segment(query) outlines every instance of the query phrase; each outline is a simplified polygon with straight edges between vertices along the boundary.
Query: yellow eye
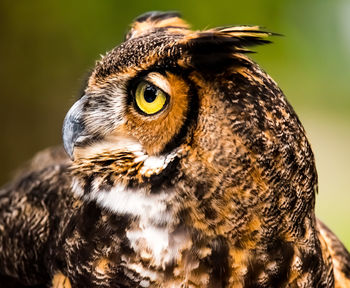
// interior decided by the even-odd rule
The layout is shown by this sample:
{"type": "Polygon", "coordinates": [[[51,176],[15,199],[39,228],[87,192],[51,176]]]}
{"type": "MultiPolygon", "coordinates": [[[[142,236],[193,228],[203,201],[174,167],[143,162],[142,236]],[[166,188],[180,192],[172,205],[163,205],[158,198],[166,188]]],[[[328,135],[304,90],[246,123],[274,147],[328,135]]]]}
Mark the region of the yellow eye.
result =
{"type": "Polygon", "coordinates": [[[151,115],[156,113],[160,111],[165,107],[167,100],[167,96],[162,90],[151,84],[147,82],[144,81],[139,83],[136,89],[135,96],[136,103],[139,109],[143,112],[148,115],[151,115]]]}

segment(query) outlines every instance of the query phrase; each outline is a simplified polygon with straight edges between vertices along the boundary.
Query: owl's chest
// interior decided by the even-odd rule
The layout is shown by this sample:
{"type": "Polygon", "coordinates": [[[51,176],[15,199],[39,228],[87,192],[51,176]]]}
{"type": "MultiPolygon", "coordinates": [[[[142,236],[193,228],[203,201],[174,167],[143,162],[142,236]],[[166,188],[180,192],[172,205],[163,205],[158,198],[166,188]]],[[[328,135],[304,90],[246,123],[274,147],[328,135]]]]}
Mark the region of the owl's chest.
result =
{"type": "Polygon", "coordinates": [[[156,287],[171,288],[184,287],[188,288],[211,287],[222,287],[225,280],[220,279],[213,284],[212,278],[216,270],[221,271],[223,262],[225,265],[225,258],[218,260],[217,264],[218,268],[213,266],[212,256],[216,257],[216,253],[204,245],[204,247],[198,247],[189,227],[179,226],[175,228],[171,228],[159,226],[138,224],[126,231],[126,236],[134,253],[133,256],[124,258],[125,268],[136,273],[140,287],[156,287]]]}
{"type": "Polygon", "coordinates": [[[184,231],[180,232],[170,232],[167,227],[159,227],[152,225],[141,225],[126,231],[126,236],[129,241],[131,247],[135,252],[135,257],[144,262],[147,262],[149,267],[152,267],[160,270],[164,269],[165,270],[167,266],[177,261],[180,256],[181,252],[186,246],[186,242],[190,241],[189,236],[184,231]],[[177,235],[173,234],[177,233],[177,235]]]}
{"type": "MultiPolygon", "coordinates": [[[[193,233],[193,227],[182,222],[178,217],[179,213],[174,206],[176,196],[175,191],[171,189],[153,194],[141,189],[125,188],[121,186],[109,191],[99,191],[96,195],[96,200],[99,205],[119,215],[124,215],[129,223],[118,237],[117,242],[122,241],[123,246],[119,246],[118,261],[112,263],[111,278],[115,278],[115,273],[122,271],[123,276],[133,283],[138,283],[140,287],[182,287],[207,287],[210,275],[211,266],[204,260],[211,253],[204,243],[200,249],[193,233]]],[[[199,237],[201,242],[205,241],[203,237],[199,237]]]]}
{"type": "MultiPolygon", "coordinates": [[[[167,274],[170,270],[174,270],[181,264],[183,256],[190,247],[192,243],[190,235],[187,229],[180,225],[172,226],[176,222],[174,212],[168,202],[168,199],[164,200],[163,196],[159,195],[151,200],[153,203],[149,202],[152,197],[145,200],[140,198],[138,204],[139,206],[144,200],[144,204],[142,208],[143,212],[138,214],[137,218],[133,222],[125,231],[125,236],[128,241],[129,245],[133,252],[133,255],[124,259],[125,267],[129,270],[133,271],[141,278],[146,279],[141,281],[144,287],[153,287],[152,283],[164,283],[167,274]]],[[[165,191],[161,193],[167,193],[171,197],[171,191],[165,191]]],[[[167,288],[172,286],[163,286],[167,288]]]]}
{"type": "Polygon", "coordinates": [[[175,193],[173,190],[161,191],[156,194],[151,194],[144,190],[140,189],[121,189],[121,187],[117,187],[112,191],[106,192],[100,196],[98,200],[99,204],[119,214],[126,215],[133,219],[125,230],[124,236],[129,247],[129,251],[133,253],[128,253],[122,256],[121,266],[124,266],[128,278],[133,281],[139,282],[141,287],[154,287],[161,283],[163,287],[176,287],[183,281],[183,272],[191,261],[184,260],[191,249],[192,245],[190,230],[186,227],[177,219],[175,210],[173,206],[175,193]],[[165,279],[174,279],[173,283],[165,284],[165,279]]]}
{"type": "MultiPolygon", "coordinates": [[[[191,240],[188,233],[184,230],[180,228],[172,231],[166,227],[159,227],[151,225],[141,225],[132,227],[126,231],[126,236],[129,241],[130,248],[134,251],[134,255],[125,260],[126,268],[137,273],[140,278],[149,279],[150,288],[154,286],[150,283],[164,283],[166,277],[174,278],[179,266],[181,266],[183,260],[183,256],[191,246],[191,240]]],[[[146,284],[148,281],[142,281],[146,284]]],[[[172,286],[163,286],[167,288],[172,286]]]]}

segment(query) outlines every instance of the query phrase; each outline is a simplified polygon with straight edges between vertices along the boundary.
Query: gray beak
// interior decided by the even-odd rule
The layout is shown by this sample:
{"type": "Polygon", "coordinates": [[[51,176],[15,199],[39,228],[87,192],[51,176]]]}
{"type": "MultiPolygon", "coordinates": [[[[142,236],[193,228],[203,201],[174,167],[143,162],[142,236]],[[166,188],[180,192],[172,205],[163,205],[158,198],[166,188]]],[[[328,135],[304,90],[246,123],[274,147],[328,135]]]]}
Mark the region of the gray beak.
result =
{"type": "Polygon", "coordinates": [[[83,135],[84,128],[85,128],[82,117],[83,108],[86,101],[86,96],[84,96],[76,102],[71,108],[66,115],[64,120],[62,132],[63,134],[63,142],[65,150],[71,159],[73,160],[73,155],[75,144],[78,138],[83,135]]]}

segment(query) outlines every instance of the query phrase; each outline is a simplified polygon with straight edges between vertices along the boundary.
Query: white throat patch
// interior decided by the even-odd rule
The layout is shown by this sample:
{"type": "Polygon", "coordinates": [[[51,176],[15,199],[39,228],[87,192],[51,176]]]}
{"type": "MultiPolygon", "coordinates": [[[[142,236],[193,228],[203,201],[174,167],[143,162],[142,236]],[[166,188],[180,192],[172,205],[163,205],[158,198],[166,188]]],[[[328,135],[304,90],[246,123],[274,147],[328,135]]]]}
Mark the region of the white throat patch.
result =
{"type": "MultiPolygon", "coordinates": [[[[130,240],[130,245],[137,255],[143,259],[148,260],[151,265],[165,269],[166,265],[177,259],[182,251],[191,245],[191,238],[189,234],[185,229],[176,228],[178,221],[172,204],[176,203],[175,202],[176,191],[172,189],[151,193],[147,188],[129,188],[123,183],[117,183],[110,187],[101,185],[104,178],[97,178],[92,181],[89,193],[85,194],[80,184],[78,178],[74,180],[72,186],[73,192],[88,201],[95,201],[101,207],[112,212],[122,215],[128,215],[134,218],[134,222],[126,232],[126,237],[130,240]]],[[[139,171],[140,176],[148,177],[159,174],[182,152],[181,148],[173,151],[165,155],[155,156],[150,156],[145,154],[140,144],[130,141],[123,141],[123,147],[124,151],[132,152],[135,157],[133,161],[142,165],[139,171]]],[[[106,150],[111,151],[111,141],[101,143],[94,151],[97,153],[106,150]]],[[[136,263],[129,263],[130,266],[136,263]]]]}

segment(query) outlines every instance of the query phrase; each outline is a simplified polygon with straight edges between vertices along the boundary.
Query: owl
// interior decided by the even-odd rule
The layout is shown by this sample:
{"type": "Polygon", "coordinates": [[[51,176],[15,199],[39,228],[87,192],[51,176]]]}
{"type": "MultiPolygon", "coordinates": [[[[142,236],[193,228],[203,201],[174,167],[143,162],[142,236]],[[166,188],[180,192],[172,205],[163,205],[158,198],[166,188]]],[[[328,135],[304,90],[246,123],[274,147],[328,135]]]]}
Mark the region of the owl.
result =
{"type": "Polygon", "coordinates": [[[315,217],[315,194],[317,190],[317,175],[313,154],[300,121],[278,86],[248,55],[250,46],[268,43],[271,33],[262,31],[256,26],[225,27],[193,32],[176,12],[151,12],[140,16],[134,22],[124,41],[98,61],[83,93],[66,115],[63,126],[64,151],[61,147],[52,148],[38,154],[13,181],[0,190],[0,263],[1,287],[134,287],[192,288],[197,287],[350,287],[350,255],[334,234],[315,217]]]}

